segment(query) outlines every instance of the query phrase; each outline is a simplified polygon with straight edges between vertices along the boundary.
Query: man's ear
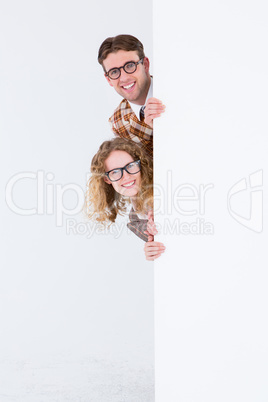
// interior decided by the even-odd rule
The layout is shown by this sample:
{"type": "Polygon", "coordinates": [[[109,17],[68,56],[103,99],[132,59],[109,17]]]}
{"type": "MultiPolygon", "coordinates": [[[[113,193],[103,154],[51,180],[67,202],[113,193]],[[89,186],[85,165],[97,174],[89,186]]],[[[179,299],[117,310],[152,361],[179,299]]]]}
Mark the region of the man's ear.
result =
{"type": "Polygon", "coordinates": [[[144,57],[143,62],[143,63],[146,73],[149,73],[149,69],[150,63],[148,58],[146,57],[144,57]]]}
{"type": "Polygon", "coordinates": [[[105,74],[104,75],[105,77],[110,86],[113,86],[109,77],[105,74]]]}

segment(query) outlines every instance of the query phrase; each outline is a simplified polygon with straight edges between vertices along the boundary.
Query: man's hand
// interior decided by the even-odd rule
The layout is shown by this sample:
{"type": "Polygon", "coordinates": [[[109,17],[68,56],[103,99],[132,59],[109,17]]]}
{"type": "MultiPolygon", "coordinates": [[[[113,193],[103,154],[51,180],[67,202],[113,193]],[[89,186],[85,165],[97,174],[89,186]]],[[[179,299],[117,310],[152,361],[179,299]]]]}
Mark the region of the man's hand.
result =
{"type": "Polygon", "coordinates": [[[161,114],[165,111],[165,107],[161,101],[157,99],[152,97],[153,98],[149,98],[145,106],[144,113],[144,122],[148,125],[153,128],[153,122],[154,118],[161,116],[161,114]]]}

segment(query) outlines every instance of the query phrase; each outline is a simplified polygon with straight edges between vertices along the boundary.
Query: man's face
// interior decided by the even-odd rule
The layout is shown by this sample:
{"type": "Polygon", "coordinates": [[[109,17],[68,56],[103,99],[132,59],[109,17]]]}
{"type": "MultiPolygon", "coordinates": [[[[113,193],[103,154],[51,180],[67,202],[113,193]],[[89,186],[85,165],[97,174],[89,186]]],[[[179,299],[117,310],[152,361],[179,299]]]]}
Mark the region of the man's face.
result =
{"type": "MultiPolygon", "coordinates": [[[[149,65],[149,61],[146,57],[143,59],[143,63],[138,64],[135,72],[130,74],[126,73],[121,67],[121,74],[119,78],[114,80],[109,78],[110,77],[105,76],[108,82],[116,91],[120,95],[124,98],[133,103],[140,105],[144,105],[146,100],[147,95],[150,85],[149,65]]],[[[132,61],[139,62],[139,57],[137,51],[128,51],[120,50],[114,53],[110,53],[107,57],[103,62],[104,67],[106,72],[113,68],[124,66],[128,62],[132,61]]]]}

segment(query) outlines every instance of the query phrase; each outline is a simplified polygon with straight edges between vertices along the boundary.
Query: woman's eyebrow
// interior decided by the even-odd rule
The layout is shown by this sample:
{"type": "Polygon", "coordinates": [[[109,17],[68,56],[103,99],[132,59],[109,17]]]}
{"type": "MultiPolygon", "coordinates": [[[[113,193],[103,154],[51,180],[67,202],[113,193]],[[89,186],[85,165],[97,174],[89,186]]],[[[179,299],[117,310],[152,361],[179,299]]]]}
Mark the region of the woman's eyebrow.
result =
{"type": "Polygon", "coordinates": [[[109,172],[113,170],[121,169],[134,162],[135,161],[131,161],[129,162],[123,166],[122,167],[118,167],[110,169],[109,172]]]}

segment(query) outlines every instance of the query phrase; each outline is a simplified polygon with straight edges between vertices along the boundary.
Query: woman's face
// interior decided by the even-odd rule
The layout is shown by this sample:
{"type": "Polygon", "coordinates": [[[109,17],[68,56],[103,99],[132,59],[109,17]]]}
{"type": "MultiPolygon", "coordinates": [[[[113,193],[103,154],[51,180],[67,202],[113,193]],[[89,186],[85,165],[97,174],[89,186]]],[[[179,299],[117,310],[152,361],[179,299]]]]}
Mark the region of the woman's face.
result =
{"type": "MultiPolygon", "coordinates": [[[[123,169],[123,174],[122,178],[117,181],[110,181],[107,176],[104,179],[107,183],[112,185],[115,191],[127,197],[132,197],[136,196],[140,189],[141,185],[141,173],[140,171],[134,174],[130,174],[123,169]]],[[[105,172],[108,172],[114,169],[121,168],[125,167],[128,164],[134,161],[131,155],[124,151],[116,150],[111,152],[107,159],[105,161],[105,172]]]]}

